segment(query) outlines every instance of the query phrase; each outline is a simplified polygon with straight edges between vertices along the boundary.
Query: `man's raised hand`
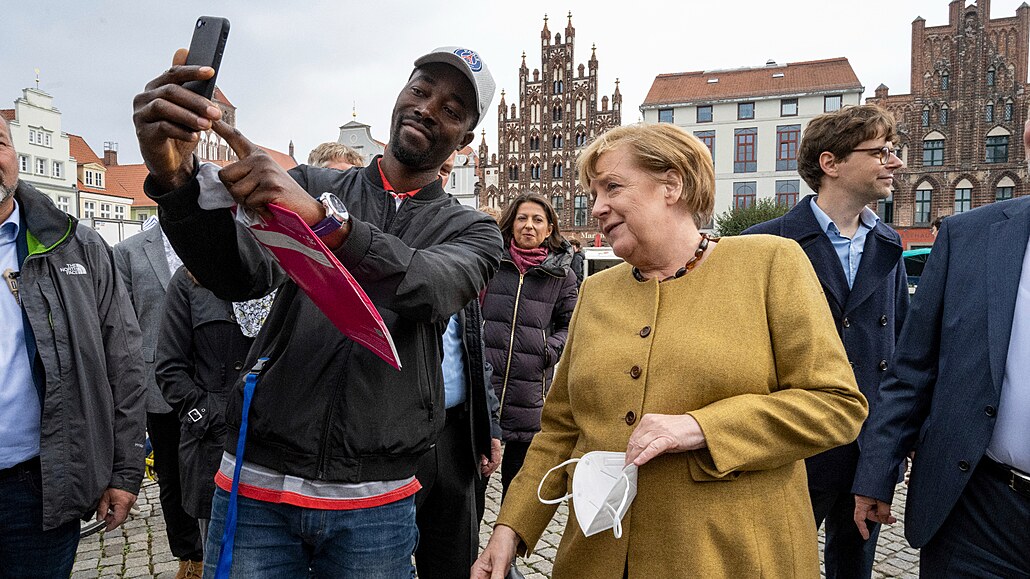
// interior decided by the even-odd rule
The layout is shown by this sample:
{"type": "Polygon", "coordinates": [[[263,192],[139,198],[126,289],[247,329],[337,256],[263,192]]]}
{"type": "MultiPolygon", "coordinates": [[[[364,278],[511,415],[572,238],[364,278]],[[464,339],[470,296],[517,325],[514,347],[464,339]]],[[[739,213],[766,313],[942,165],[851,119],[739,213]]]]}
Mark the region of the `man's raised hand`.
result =
{"type": "Polygon", "coordinates": [[[324,219],[325,211],[321,204],[310,195],[281,167],[262,149],[252,142],[237,129],[218,119],[213,126],[215,132],[221,136],[236,154],[239,160],[221,169],[219,177],[238,205],[255,210],[264,216],[268,216],[266,205],[272,203],[295,212],[309,225],[313,225],[324,219]]]}
{"type": "Polygon", "coordinates": [[[133,120],[143,159],[157,186],[166,191],[183,186],[191,177],[194,169],[192,155],[199,141],[199,132],[210,129],[215,121],[221,118],[221,111],[210,101],[182,87],[183,83],[194,80],[206,80],[214,74],[214,69],[208,67],[188,66],[184,65],[188,53],[187,49],[180,49],[174,54],[172,67],[147,84],[145,90],[133,99],[133,120]]]}

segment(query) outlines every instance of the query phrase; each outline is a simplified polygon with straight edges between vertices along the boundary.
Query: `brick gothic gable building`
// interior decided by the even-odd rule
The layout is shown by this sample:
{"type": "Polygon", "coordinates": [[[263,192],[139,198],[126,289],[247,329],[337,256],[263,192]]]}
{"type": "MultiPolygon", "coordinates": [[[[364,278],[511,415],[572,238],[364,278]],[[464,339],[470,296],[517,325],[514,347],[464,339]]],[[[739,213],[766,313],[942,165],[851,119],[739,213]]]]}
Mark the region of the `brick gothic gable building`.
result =
{"type": "Polygon", "coordinates": [[[880,203],[879,212],[885,222],[892,223],[902,234],[905,245],[933,243],[927,227],[937,218],[1015,196],[1030,194],[1022,135],[1030,97],[1027,80],[1030,37],[1030,6],[1023,2],[1013,17],[990,19],[990,0],[980,0],[966,7],[966,0],[953,0],[949,5],[949,24],[929,28],[921,17],[912,22],[911,95],[890,95],[887,87],[881,84],[866,102],[879,104],[892,111],[899,123],[899,148],[908,168],[896,174],[894,199],[880,203]]]}
{"type": "Polygon", "coordinates": [[[480,203],[503,209],[514,197],[523,192],[536,192],[550,199],[558,213],[560,228],[567,235],[593,235],[597,229],[596,220],[590,217],[591,204],[588,195],[577,186],[576,155],[598,135],[621,124],[622,98],[616,79],[612,97],[604,96],[598,109],[597,59],[595,46],[586,67],[582,63],[574,68],[574,48],[575,32],[569,12],[564,41],[560,32],[551,36],[545,15],[541,36],[542,68],[529,72],[523,52],[519,78],[519,104],[507,104],[503,90],[498,110],[498,146],[496,155],[489,157],[484,135],[478,153],[484,166],[480,174],[480,203]]]}

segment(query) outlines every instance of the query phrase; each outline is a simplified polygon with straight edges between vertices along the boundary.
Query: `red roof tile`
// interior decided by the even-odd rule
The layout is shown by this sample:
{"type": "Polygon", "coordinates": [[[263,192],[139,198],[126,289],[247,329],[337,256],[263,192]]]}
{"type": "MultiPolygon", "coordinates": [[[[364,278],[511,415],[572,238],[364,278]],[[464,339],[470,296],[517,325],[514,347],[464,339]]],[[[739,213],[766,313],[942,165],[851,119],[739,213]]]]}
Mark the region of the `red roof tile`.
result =
{"type": "Polygon", "coordinates": [[[259,147],[271,156],[274,161],[284,169],[288,170],[298,165],[298,164],[293,158],[286,154],[269,148],[258,145],[259,147]]]}
{"type": "Polygon", "coordinates": [[[847,59],[841,58],[791,63],[752,68],[663,74],[656,77],[642,105],[648,107],[665,104],[704,102],[785,94],[799,94],[809,92],[843,90],[859,90],[863,88],[847,59]],[[718,78],[718,83],[709,81],[718,78]]]}
{"type": "Polygon", "coordinates": [[[81,136],[68,133],[69,143],[71,157],[74,157],[79,165],[90,163],[103,164],[102,159],[96,155],[96,154],[81,136]]]}
{"type": "MultiPolygon", "coordinates": [[[[69,141],[70,155],[76,159],[77,165],[92,164],[103,166],[103,162],[81,136],[68,133],[69,141]]],[[[105,174],[105,188],[101,189],[86,184],[81,180],[77,180],[78,189],[82,191],[127,198],[134,198],[118,182],[111,180],[109,169],[105,174]]]]}
{"type": "Polygon", "coordinates": [[[114,183],[128,197],[133,199],[132,207],[155,207],[156,203],[146,196],[143,189],[143,183],[149,172],[144,164],[120,165],[107,167],[107,183],[110,188],[114,183]]]}
{"type": "Polygon", "coordinates": [[[15,109],[0,109],[0,118],[3,118],[9,121],[15,120],[15,109]]]}

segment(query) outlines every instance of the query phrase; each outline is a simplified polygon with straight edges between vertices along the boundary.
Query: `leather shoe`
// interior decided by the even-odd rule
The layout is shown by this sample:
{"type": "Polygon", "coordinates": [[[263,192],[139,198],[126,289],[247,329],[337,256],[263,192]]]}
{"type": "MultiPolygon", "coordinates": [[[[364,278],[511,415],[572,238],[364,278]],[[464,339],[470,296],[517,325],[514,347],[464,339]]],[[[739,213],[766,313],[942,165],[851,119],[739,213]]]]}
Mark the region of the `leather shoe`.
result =
{"type": "Polygon", "coordinates": [[[203,561],[181,560],[179,563],[179,568],[175,577],[175,579],[202,579],[203,571],[203,561]]]}

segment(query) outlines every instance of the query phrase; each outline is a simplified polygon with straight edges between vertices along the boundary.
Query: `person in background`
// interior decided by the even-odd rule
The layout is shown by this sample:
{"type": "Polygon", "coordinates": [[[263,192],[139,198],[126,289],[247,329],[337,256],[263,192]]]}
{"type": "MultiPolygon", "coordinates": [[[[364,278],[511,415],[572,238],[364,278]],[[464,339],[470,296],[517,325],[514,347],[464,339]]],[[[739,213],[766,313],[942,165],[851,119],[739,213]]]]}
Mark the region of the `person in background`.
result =
{"type": "Polygon", "coordinates": [[[502,487],[504,493],[520,468],[533,436],[540,428],[540,415],[555,366],[564,348],[568,327],[577,298],[576,275],[570,270],[571,250],[560,234],[555,211],[548,200],[538,194],[522,194],[510,203],[499,224],[506,248],[499,270],[487,286],[483,303],[484,333],[488,361],[493,369],[492,384],[500,403],[500,422],[505,444],[501,467],[502,487]]]}
{"type": "Polygon", "coordinates": [[[147,413],[147,433],[153,449],[163,519],[166,527],[168,544],[172,554],[179,560],[179,568],[174,579],[190,579],[201,576],[203,567],[203,537],[195,517],[184,510],[179,465],[180,425],[179,412],[167,403],[156,380],[155,359],[159,335],[164,312],[166,290],[172,273],[182,264],[161,229],[158,219],[155,215],[144,222],[143,231],[124,240],[113,248],[114,263],[124,283],[142,331],[147,413]]]}
{"type": "Polygon", "coordinates": [[[457,153],[455,150],[448,158],[441,167],[439,172],[441,180],[441,185],[445,190],[452,174],[457,153]]]}
{"type": "Polygon", "coordinates": [[[80,520],[93,515],[111,531],[124,522],[136,500],[144,473],[145,420],[144,369],[140,328],[107,244],[95,230],[59,209],[46,195],[19,178],[19,165],[7,118],[0,119],[0,270],[4,279],[0,293],[0,325],[6,334],[0,345],[0,572],[3,576],[66,579],[71,573],[80,536],[80,520]]]}
{"type": "Polygon", "coordinates": [[[493,218],[495,222],[499,222],[503,213],[498,209],[498,208],[486,205],[481,205],[478,210],[488,215],[493,218]]]}
{"type": "Polygon", "coordinates": [[[938,235],[942,224],[946,216],[940,216],[935,219],[932,223],[930,228],[930,232],[935,239],[938,235]]]}
{"type": "MultiPolygon", "coordinates": [[[[473,568],[473,579],[502,579],[514,554],[533,551],[557,507],[540,501],[567,495],[571,468],[549,469],[593,451],[625,452],[616,465],[637,465],[636,496],[621,521],[621,539],[607,531],[587,537],[571,514],[552,566],[554,577],[629,578],[819,577],[818,541],[806,487],[803,458],[855,439],[866,413],[866,402],[858,388],[811,265],[796,242],[771,236],[737,236],[716,242],[698,231],[712,217],[716,180],[707,146],[678,126],[658,124],[617,127],[598,137],[578,158],[580,185],[594,196],[592,213],[615,253],[627,262],[587,277],[569,331],[567,348],[543,412],[542,429],[533,440],[521,471],[510,485],[488,545],[473,568]]],[[[571,475],[573,483],[581,473],[582,462],[571,475]]]]}
{"type": "Polygon", "coordinates": [[[355,166],[360,167],[364,166],[364,160],[360,153],[349,147],[337,142],[326,142],[315,147],[310,153],[308,159],[308,165],[315,167],[330,168],[340,170],[347,170],[355,166]]]}
{"type": "Polygon", "coordinates": [[[582,250],[582,244],[578,238],[573,237],[568,239],[569,242],[574,252],[571,263],[571,267],[577,278],[578,283],[581,285],[584,278],[584,263],[585,259],[582,250]]]}
{"type": "Polygon", "coordinates": [[[230,392],[243,370],[243,364],[275,298],[275,292],[251,301],[235,303],[219,299],[198,282],[185,267],[180,267],[169,283],[158,342],[156,371],[157,381],[166,400],[178,410],[177,417],[181,422],[179,454],[183,507],[200,525],[201,537],[206,537],[211,515],[211,498],[215,492],[215,476],[221,463],[226,434],[225,409],[230,392]]]}
{"type": "MultiPolygon", "coordinates": [[[[451,316],[443,336],[443,360],[441,368],[443,374],[446,415],[444,427],[436,445],[420,458],[416,476],[422,487],[415,497],[419,542],[415,554],[416,571],[421,579],[468,578],[468,571],[478,554],[480,524],[485,508],[486,482],[499,465],[501,457],[500,427],[497,421],[498,402],[489,381],[491,370],[485,359],[482,337],[482,315],[479,301],[475,298],[460,311],[451,316]]],[[[446,188],[456,153],[452,154],[440,169],[441,187],[446,188]]]]}
{"type": "MultiPolygon", "coordinates": [[[[908,309],[909,296],[900,235],[881,221],[868,206],[891,195],[894,173],[905,165],[894,153],[897,131],[893,115],[876,105],[848,106],[815,118],[807,126],[798,153],[798,172],[816,194],[805,197],[785,215],[747,229],[744,234],[761,233],[786,237],[797,241],[814,267],[861,391],[875,410],[875,391],[889,364],[908,309]]],[[[851,490],[860,451],[859,443],[853,442],[806,459],[809,492],[817,528],[825,524],[824,564],[828,579],[869,578],[872,574],[879,526],[872,527],[869,539],[864,539],[853,524],[854,500],[851,490]]]]}

